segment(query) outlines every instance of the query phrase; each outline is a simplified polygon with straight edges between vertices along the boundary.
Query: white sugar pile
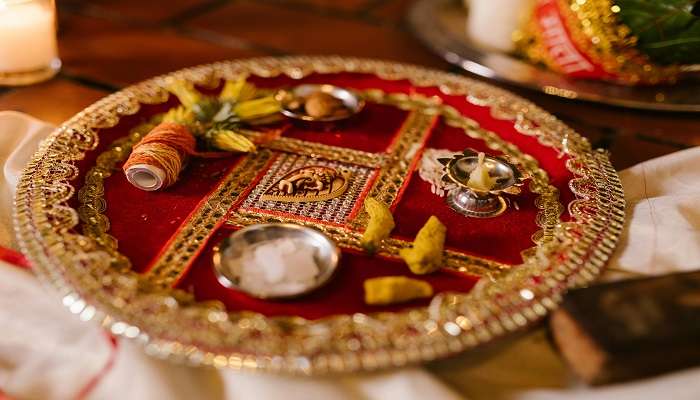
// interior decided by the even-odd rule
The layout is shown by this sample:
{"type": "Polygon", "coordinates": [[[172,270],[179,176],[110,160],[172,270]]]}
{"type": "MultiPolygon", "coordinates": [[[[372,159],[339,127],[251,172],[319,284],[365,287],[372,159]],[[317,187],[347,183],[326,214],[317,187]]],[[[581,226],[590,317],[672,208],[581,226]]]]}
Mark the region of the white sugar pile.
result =
{"type": "Polygon", "coordinates": [[[319,270],[314,257],[316,250],[314,246],[300,239],[286,238],[280,238],[257,244],[246,250],[243,255],[232,263],[234,272],[240,277],[239,284],[245,291],[261,297],[267,297],[290,296],[302,293],[314,286],[319,270]]]}

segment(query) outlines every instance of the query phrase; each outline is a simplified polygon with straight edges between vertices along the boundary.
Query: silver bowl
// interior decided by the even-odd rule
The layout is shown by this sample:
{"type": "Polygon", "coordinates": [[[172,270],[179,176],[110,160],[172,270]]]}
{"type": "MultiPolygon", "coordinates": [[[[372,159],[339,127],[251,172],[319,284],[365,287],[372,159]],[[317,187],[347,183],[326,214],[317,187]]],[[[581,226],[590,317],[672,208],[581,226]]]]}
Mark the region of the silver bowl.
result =
{"type": "Polygon", "coordinates": [[[288,90],[281,90],[276,96],[282,107],[281,113],[286,116],[293,119],[309,122],[330,122],[337,121],[349,118],[358,113],[364,108],[365,102],[357,93],[351,90],[328,84],[303,84],[288,90]],[[328,94],[342,102],[344,107],[347,112],[320,118],[311,116],[306,113],[302,104],[303,100],[317,92],[322,92],[328,94]]]}
{"type": "Polygon", "coordinates": [[[490,218],[498,216],[507,210],[508,204],[502,196],[496,195],[477,195],[474,191],[467,189],[458,189],[449,192],[446,199],[447,204],[455,211],[466,216],[480,218],[490,218]]]}
{"type": "Polygon", "coordinates": [[[253,297],[267,299],[273,299],[294,298],[311,292],[325,284],[333,275],[337,268],[339,263],[341,252],[334,242],[325,235],[317,230],[299,225],[275,223],[273,224],[258,224],[249,226],[235,232],[221,241],[214,249],[213,259],[215,272],[218,280],[223,286],[244,292],[253,297]],[[250,251],[256,246],[262,243],[281,238],[299,239],[314,247],[314,253],[313,258],[319,271],[312,284],[302,290],[293,293],[277,294],[255,292],[241,285],[242,257],[246,251],[250,251]]]}

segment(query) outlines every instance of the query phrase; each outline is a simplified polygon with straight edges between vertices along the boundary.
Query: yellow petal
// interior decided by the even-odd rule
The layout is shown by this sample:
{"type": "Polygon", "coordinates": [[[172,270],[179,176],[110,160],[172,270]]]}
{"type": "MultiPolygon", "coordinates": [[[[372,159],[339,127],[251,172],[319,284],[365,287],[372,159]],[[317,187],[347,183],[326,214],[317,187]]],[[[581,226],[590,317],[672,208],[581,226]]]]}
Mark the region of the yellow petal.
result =
{"type": "Polygon", "coordinates": [[[229,130],[219,130],[211,134],[211,144],[219,150],[237,152],[252,152],[256,150],[255,146],[247,137],[229,130]]]}
{"type": "Polygon", "coordinates": [[[387,238],[395,226],[393,217],[387,205],[369,196],[364,203],[364,207],[369,216],[369,220],[366,228],[361,240],[361,244],[366,251],[370,253],[374,253],[380,245],[383,240],[387,238]]]}
{"type": "Polygon", "coordinates": [[[168,90],[178,98],[182,105],[189,109],[195,104],[200,101],[202,97],[201,93],[196,90],[191,82],[183,81],[176,81],[168,87],[168,90]]]}
{"type": "Polygon", "coordinates": [[[364,281],[365,299],[365,304],[376,305],[382,305],[398,303],[420,298],[431,297],[433,294],[433,290],[430,284],[423,281],[402,276],[388,276],[368,279],[364,281]]]}
{"type": "Polygon", "coordinates": [[[163,116],[162,122],[170,122],[185,125],[192,124],[195,120],[195,116],[193,112],[187,109],[183,106],[179,106],[171,109],[163,116]]]}
{"type": "Polygon", "coordinates": [[[280,108],[279,102],[272,96],[268,96],[257,99],[251,100],[238,103],[234,108],[234,114],[243,120],[253,119],[267,116],[279,112],[280,108]]]}
{"type": "Polygon", "coordinates": [[[431,216],[426,223],[417,234],[412,247],[401,249],[399,253],[414,274],[427,274],[433,272],[441,267],[442,263],[444,244],[446,233],[446,227],[441,223],[437,217],[431,216]]]}
{"type": "Polygon", "coordinates": [[[227,80],[219,96],[220,100],[235,102],[245,101],[251,99],[255,96],[256,90],[255,86],[247,82],[247,76],[242,76],[234,81],[227,80]]]}

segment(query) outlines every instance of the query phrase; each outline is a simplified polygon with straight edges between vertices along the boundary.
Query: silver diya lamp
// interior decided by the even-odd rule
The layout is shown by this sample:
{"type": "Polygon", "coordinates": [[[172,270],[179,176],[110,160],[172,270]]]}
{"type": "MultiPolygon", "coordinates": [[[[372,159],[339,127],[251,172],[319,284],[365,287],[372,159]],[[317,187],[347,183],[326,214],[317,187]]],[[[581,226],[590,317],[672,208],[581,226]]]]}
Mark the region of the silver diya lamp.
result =
{"type": "Polygon", "coordinates": [[[484,160],[484,166],[487,170],[490,177],[495,180],[494,186],[488,191],[473,187],[469,183],[471,173],[478,165],[478,152],[468,148],[463,153],[450,158],[441,158],[437,160],[444,166],[443,181],[458,186],[447,194],[446,199],[447,204],[455,211],[465,216],[481,218],[489,218],[497,216],[506,211],[510,202],[502,194],[516,195],[520,194],[523,182],[527,177],[517,166],[504,157],[485,155],[484,160]]]}

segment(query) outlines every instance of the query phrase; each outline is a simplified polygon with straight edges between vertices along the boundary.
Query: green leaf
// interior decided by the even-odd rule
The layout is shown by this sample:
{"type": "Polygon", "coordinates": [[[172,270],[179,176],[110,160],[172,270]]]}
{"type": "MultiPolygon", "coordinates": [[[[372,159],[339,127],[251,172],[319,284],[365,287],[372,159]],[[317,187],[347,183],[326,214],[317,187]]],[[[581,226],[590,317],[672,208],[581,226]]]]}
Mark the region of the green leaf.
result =
{"type": "Polygon", "coordinates": [[[622,22],[630,28],[632,32],[638,39],[638,49],[649,56],[651,60],[659,64],[700,64],[700,17],[693,14],[693,8],[699,0],[614,0],[620,8],[619,16],[622,22]]]}
{"type": "Polygon", "coordinates": [[[204,97],[193,104],[191,108],[196,117],[198,121],[205,122],[209,122],[213,117],[219,110],[220,106],[217,100],[208,97],[204,97]]]}

